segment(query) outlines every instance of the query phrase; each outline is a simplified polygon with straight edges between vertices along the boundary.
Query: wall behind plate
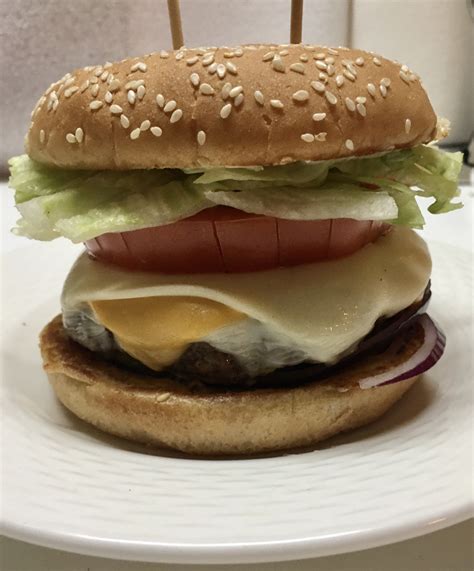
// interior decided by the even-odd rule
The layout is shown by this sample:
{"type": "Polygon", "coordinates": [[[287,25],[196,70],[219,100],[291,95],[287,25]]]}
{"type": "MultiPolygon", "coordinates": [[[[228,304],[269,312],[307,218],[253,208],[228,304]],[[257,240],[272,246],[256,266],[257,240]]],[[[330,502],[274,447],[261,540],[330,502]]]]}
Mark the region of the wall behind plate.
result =
{"type": "MultiPolygon", "coordinates": [[[[146,53],[171,46],[166,0],[0,0],[0,99],[2,103],[0,114],[0,171],[6,172],[7,157],[23,152],[23,138],[28,128],[30,111],[47,86],[74,68],[146,53]]],[[[289,42],[290,0],[180,0],[185,40],[187,46],[233,44],[259,42],[289,42]]],[[[304,41],[334,45],[346,44],[349,19],[349,0],[305,0],[304,41]]]]}

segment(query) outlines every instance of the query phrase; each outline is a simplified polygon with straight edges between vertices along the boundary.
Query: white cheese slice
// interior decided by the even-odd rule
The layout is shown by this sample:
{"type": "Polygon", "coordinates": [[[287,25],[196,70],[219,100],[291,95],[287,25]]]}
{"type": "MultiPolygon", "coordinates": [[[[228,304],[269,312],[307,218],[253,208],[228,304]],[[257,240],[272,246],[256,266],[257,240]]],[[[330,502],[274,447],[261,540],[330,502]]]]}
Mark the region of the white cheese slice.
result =
{"type": "Polygon", "coordinates": [[[62,302],[64,310],[69,310],[85,302],[96,300],[120,299],[155,296],[195,296],[211,299],[229,306],[264,324],[270,333],[289,340],[314,361],[333,362],[343,353],[349,350],[370,331],[378,318],[392,315],[412,304],[423,292],[431,274],[431,261],[426,244],[414,231],[396,226],[390,233],[352,255],[337,260],[260,272],[237,274],[192,274],[170,275],[151,272],[137,272],[123,269],[91,260],[86,253],[81,255],[69,273],[63,291],[62,302]]]}

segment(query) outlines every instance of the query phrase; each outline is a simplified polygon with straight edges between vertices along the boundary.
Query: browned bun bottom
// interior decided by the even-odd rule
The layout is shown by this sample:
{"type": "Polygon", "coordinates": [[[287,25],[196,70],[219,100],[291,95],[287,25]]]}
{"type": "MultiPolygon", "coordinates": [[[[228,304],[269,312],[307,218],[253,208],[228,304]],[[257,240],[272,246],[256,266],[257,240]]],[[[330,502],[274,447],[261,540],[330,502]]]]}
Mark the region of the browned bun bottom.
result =
{"type": "Polygon", "coordinates": [[[173,448],[190,454],[207,455],[262,453],[311,445],[338,433],[362,426],[379,418],[410,388],[419,377],[390,385],[362,390],[358,384],[359,380],[406,359],[421,341],[416,330],[397,353],[386,363],[387,357],[375,356],[363,358],[324,381],[317,381],[289,388],[253,389],[240,392],[218,392],[207,388],[192,389],[170,378],[160,378],[134,373],[107,362],[70,339],[63,328],[61,316],[57,316],[42,331],[40,341],[45,370],[59,400],[77,416],[104,431],[127,439],[160,447],[173,448]]]}

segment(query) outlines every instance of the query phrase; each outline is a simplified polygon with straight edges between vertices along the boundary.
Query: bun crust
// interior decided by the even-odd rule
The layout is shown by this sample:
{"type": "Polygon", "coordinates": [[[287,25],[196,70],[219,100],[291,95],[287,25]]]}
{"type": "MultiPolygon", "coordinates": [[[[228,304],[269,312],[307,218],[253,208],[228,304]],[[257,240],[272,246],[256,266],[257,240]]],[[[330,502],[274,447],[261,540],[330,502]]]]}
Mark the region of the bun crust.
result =
{"type": "Polygon", "coordinates": [[[51,86],[40,99],[33,113],[26,144],[28,155],[39,162],[64,168],[85,169],[189,168],[201,166],[238,166],[283,164],[297,160],[319,160],[377,153],[397,148],[409,147],[432,140],[436,130],[436,116],[418,77],[405,66],[361,50],[301,45],[249,45],[238,48],[200,48],[150,54],[143,57],[76,70],[51,86]]]}
{"type": "MultiPolygon", "coordinates": [[[[413,384],[419,377],[402,382],[366,390],[359,389],[358,380],[387,364],[374,359],[362,360],[352,367],[333,376],[330,381],[315,382],[291,388],[273,389],[257,389],[241,392],[217,392],[205,389],[192,391],[181,384],[170,379],[158,379],[130,372],[104,361],[69,338],[62,326],[61,316],[57,316],[42,332],[40,343],[45,370],[60,401],[77,416],[106,432],[156,447],[170,448],[197,455],[254,454],[307,446],[334,435],[372,422],[386,412],[413,384]]],[[[410,339],[405,350],[409,352],[414,340],[410,339]]]]}

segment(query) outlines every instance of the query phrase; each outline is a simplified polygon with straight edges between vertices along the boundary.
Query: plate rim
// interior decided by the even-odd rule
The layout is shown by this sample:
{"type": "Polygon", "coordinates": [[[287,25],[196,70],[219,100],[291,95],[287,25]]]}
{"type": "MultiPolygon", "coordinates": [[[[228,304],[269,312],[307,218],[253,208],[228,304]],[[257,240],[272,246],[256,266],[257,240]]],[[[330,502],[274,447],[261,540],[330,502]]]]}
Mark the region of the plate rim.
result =
{"type": "Polygon", "coordinates": [[[315,558],[365,550],[388,545],[422,536],[466,521],[474,517],[474,501],[450,509],[448,514],[433,513],[430,517],[425,516],[409,523],[401,523],[379,529],[369,528],[348,533],[298,539],[248,543],[195,544],[185,543],[163,543],[152,541],[121,540],[70,533],[49,532],[39,528],[3,521],[0,532],[7,537],[40,546],[84,555],[131,561],[178,564],[241,564],[279,562],[315,558]]]}

